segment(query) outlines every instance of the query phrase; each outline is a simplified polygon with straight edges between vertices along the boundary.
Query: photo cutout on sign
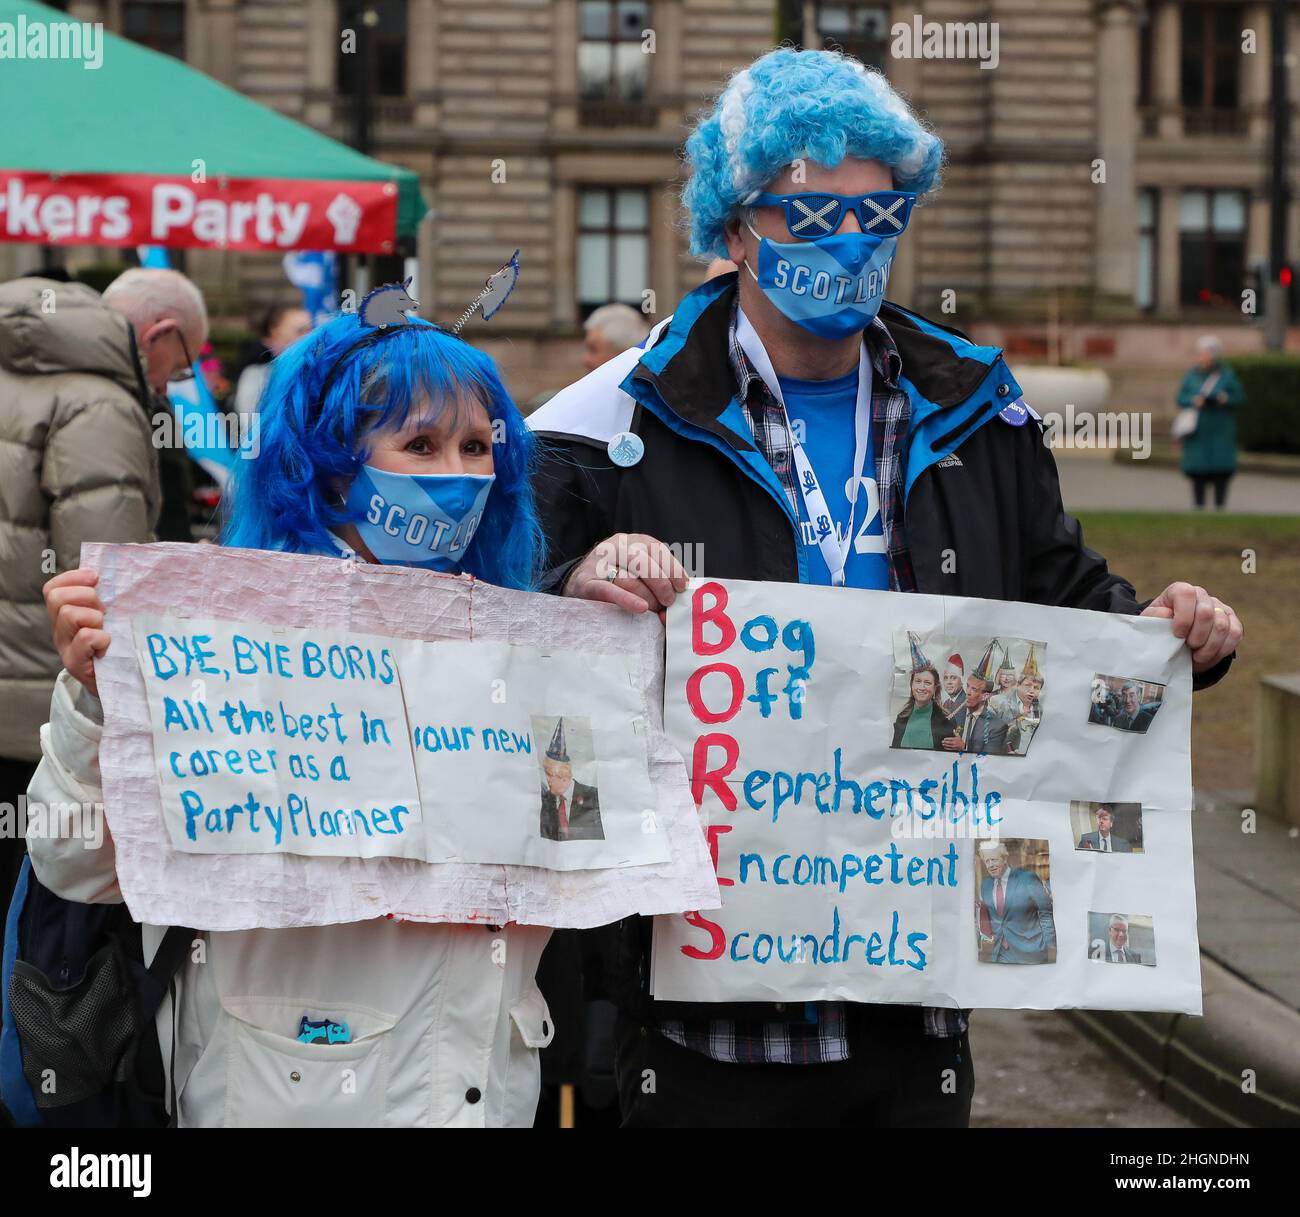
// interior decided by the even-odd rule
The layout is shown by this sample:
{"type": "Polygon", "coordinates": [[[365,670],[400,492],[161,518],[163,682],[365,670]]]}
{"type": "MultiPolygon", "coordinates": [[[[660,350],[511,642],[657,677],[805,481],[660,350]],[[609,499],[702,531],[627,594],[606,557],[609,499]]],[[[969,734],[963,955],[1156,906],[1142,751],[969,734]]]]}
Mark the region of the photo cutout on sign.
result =
{"type": "Polygon", "coordinates": [[[534,741],[546,746],[538,751],[541,773],[540,812],[540,834],[545,839],[560,842],[576,840],[605,840],[600,811],[595,751],[589,718],[582,716],[534,716],[530,719],[534,741]]]}
{"type": "Polygon", "coordinates": [[[1132,677],[1111,676],[1098,673],[1092,679],[1088,722],[1126,732],[1146,734],[1163,701],[1165,685],[1132,677]]]}
{"type": "Polygon", "coordinates": [[[975,905],[978,958],[983,963],[1025,965],[1055,963],[1057,949],[1051,892],[1049,845],[1046,839],[1009,838],[980,841],[975,858],[975,905]]]}
{"type": "Polygon", "coordinates": [[[1029,639],[960,637],[898,630],[894,640],[895,664],[890,708],[891,748],[974,753],[984,755],[1026,755],[1041,721],[1046,644],[1029,639]]]}
{"type": "Polygon", "coordinates": [[[1145,852],[1142,819],[1142,809],[1140,803],[1108,802],[1096,802],[1077,800],[1070,803],[1071,828],[1076,850],[1104,854],[1140,854],[1145,852]]]}
{"type": "Polygon", "coordinates": [[[1113,913],[1090,911],[1088,915],[1088,958],[1107,963],[1156,966],[1156,954],[1153,918],[1148,915],[1113,913]]]}

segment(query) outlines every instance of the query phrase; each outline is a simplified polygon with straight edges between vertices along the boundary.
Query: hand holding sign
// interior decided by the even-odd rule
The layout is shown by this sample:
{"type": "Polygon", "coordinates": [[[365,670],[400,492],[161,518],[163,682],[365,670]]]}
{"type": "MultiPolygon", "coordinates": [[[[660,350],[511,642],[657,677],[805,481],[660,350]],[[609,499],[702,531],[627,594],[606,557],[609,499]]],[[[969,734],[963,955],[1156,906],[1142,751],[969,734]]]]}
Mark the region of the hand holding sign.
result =
{"type": "Polygon", "coordinates": [[[98,695],[93,662],[107,651],[112,636],[103,628],[105,610],[96,589],[98,574],[93,570],[78,568],[56,575],[45,583],[43,591],[55,646],[65,669],[93,695],[98,695]]]}

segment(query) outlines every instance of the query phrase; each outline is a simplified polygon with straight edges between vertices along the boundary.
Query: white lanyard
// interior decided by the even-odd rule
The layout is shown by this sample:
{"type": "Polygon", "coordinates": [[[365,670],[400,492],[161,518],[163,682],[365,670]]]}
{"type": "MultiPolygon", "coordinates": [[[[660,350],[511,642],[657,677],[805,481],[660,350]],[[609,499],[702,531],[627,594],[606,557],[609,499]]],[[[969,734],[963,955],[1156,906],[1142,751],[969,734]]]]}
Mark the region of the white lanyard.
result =
{"type": "MultiPolygon", "coordinates": [[[[791,436],[792,449],[798,483],[809,521],[818,532],[818,543],[834,586],[844,586],[848,556],[853,543],[857,501],[870,444],[872,369],[864,340],[860,351],[857,398],[855,410],[855,444],[850,518],[842,540],[838,536],[819,481],[802,443],[794,435],[787,412],[786,424],[791,436]]],[[[738,310],[737,340],[775,398],[785,408],[778,378],[760,339],[742,310],[738,310]]]]}

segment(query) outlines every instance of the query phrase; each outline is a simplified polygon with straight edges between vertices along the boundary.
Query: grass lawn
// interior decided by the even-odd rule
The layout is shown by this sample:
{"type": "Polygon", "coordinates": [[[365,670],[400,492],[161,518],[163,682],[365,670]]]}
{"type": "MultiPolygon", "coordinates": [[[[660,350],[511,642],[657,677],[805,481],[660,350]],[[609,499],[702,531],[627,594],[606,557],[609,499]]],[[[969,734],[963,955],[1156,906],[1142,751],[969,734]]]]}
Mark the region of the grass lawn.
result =
{"type": "Polygon", "coordinates": [[[1205,587],[1236,610],[1245,628],[1244,640],[1229,675],[1219,685],[1196,695],[1193,722],[1193,771],[1197,787],[1251,800],[1255,777],[1256,690],[1262,674],[1300,670],[1300,517],[1118,513],[1081,513],[1086,544],[1106,556],[1112,569],[1134,584],[1141,599],[1151,598],[1173,581],[1185,580],[1205,587]],[[1254,551],[1254,573],[1246,573],[1245,550],[1254,551]]]}

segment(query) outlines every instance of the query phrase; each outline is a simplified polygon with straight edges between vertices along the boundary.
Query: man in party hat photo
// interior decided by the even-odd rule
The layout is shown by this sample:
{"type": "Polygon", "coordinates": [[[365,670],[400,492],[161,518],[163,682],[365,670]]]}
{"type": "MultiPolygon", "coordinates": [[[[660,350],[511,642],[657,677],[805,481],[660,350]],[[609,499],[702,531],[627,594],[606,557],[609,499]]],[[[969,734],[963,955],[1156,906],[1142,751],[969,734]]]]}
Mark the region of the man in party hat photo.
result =
{"type": "Polygon", "coordinates": [[[559,841],[604,839],[597,788],[576,781],[566,738],[566,719],[559,717],[542,762],[544,781],[541,798],[541,834],[544,839],[559,841]]]}
{"type": "Polygon", "coordinates": [[[959,652],[953,652],[946,660],[942,678],[943,682],[943,692],[940,698],[940,706],[960,730],[965,718],[964,663],[959,652]]]}

